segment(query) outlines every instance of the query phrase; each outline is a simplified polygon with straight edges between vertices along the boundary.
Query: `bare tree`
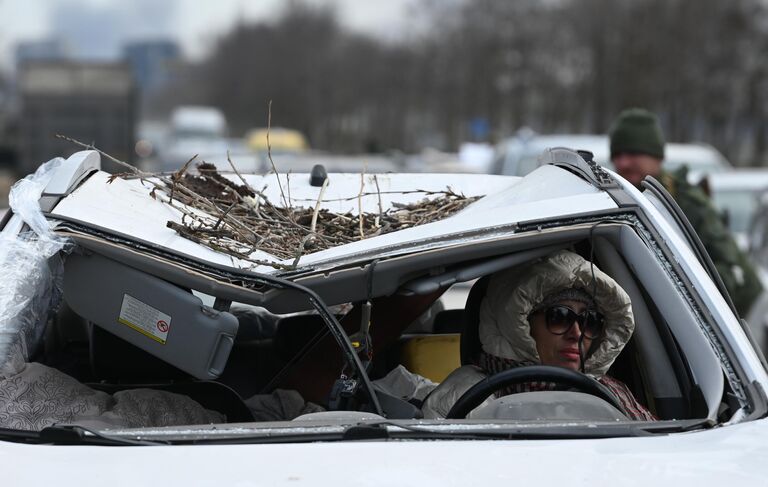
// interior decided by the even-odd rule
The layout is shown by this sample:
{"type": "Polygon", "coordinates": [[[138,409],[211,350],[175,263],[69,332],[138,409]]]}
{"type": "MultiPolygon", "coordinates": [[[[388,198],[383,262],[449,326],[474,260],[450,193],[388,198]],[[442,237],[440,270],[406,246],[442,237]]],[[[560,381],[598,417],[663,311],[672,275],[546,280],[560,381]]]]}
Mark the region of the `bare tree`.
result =
{"type": "Polygon", "coordinates": [[[398,44],[385,43],[341,28],[334,10],[292,0],[278,18],[271,23],[242,24],[221,38],[205,62],[186,71],[190,84],[203,87],[196,91],[178,90],[179,96],[198,97],[195,101],[217,105],[224,110],[236,134],[265,123],[267,99],[273,100],[273,123],[303,130],[316,147],[345,151],[400,149],[415,150],[428,143],[453,148],[469,137],[468,122],[476,117],[488,120],[496,137],[505,137],[524,125],[543,132],[604,132],[621,108],[643,106],[659,113],[670,140],[708,140],[729,155],[763,154],[767,146],[768,73],[760,56],[767,44],[765,6],[763,0],[514,0],[417,0],[416,7],[430,26],[398,44]]]}

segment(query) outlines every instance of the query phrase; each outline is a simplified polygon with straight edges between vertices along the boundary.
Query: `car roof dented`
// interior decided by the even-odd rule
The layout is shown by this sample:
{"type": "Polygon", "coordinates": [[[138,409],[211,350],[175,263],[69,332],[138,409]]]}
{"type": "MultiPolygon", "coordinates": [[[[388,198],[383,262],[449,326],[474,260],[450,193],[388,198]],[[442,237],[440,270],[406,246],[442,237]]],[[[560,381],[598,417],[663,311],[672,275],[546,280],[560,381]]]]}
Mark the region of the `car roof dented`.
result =
{"type": "MultiPolygon", "coordinates": [[[[524,178],[470,174],[378,174],[374,181],[372,175],[350,174],[331,174],[320,207],[335,212],[386,211],[400,205],[417,202],[430,192],[449,190],[468,197],[483,196],[463,210],[442,220],[364,239],[301,256],[298,268],[330,262],[352,262],[365,255],[401,253],[449,245],[475,238],[484,238],[479,234],[493,228],[506,229],[525,222],[563,217],[618,208],[616,197],[605,191],[617,188],[610,175],[595,165],[586,164],[580,157],[566,160],[571,151],[553,150],[548,152],[553,162],[570,170],[565,171],[551,165],[543,166],[524,178]]],[[[81,232],[117,235],[124,239],[200,259],[211,264],[266,274],[278,274],[278,269],[268,265],[259,265],[218,252],[183,237],[167,226],[169,221],[181,223],[183,213],[154,197],[151,184],[140,178],[114,178],[103,172],[93,172],[96,151],[83,151],[72,156],[59,168],[43,195],[55,194],[59,202],[47,201],[48,217],[76,225],[81,232]]],[[[273,175],[242,175],[252,188],[264,188],[263,193],[272,201],[281,201],[287,191],[290,205],[313,207],[322,189],[311,185],[309,174],[273,175]]],[[[285,264],[291,261],[258,250],[251,256],[266,261],[285,264]]],[[[234,182],[236,175],[227,175],[234,182]]]]}

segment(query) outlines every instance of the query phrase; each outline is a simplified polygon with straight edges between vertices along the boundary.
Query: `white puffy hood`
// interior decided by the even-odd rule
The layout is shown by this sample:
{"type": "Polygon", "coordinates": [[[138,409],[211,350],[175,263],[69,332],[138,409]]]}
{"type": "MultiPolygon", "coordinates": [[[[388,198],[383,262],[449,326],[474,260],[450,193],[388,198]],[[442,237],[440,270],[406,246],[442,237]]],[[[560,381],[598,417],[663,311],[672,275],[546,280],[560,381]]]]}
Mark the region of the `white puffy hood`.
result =
{"type": "Polygon", "coordinates": [[[540,363],[535,341],[531,336],[528,318],[532,310],[550,294],[569,288],[581,289],[593,295],[598,311],[603,314],[605,321],[604,333],[585,363],[585,372],[598,377],[604,375],[630,338],[634,329],[634,321],[629,296],[612,278],[577,254],[563,249],[524,267],[511,268],[495,274],[491,279],[480,309],[479,334],[483,350],[489,354],[514,361],[540,363]]]}

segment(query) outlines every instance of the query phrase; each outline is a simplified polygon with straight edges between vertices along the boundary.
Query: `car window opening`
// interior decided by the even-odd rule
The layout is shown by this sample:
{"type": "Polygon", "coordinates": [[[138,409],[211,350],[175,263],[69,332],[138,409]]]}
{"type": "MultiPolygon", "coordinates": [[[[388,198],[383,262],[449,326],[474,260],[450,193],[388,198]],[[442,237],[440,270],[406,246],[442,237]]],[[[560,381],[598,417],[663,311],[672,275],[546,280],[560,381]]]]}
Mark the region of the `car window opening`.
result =
{"type": "MultiPolygon", "coordinates": [[[[237,331],[224,368],[216,378],[202,381],[75,313],[66,299],[45,330],[43,345],[31,361],[58,371],[87,388],[107,394],[137,396],[147,389],[182,396],[217,414],[205,417],[204,421],[239,422],[292,420],[303,415],[321,415],[335,405],[329,403],[329,391],[349,384],[339,382],[340,371],[344,370],[344,359],[322,318],[316,312],[272,313],[267,308],[233,302],[229,310],[237,321],[237,331]]],[[[496,272],[523,269],[531,259],[500,270],[492,264],[529,252],[524,244],[514,253],[494,257],[495,261],[473,259],[464,263],[457,257],[443,267],[452,275],[472,278],[432,290],[425,280],[442,278],[417,269],[403,275],[404,282],[395,293],[347,303],[332,303],[331,309],[349,337],[358,338],[370,306],[370,343],[368,372],[377,389],[384,411],[396,419],[421,418],[425,402],[436,386],[469,361],[466,347],[479,345],[468,338],[467,327],[478,307],[477,288],[496,272]],[[480,277],[460,270],[488,268],[494,272],[480,277]]],[[[593,237],[560,242],[558,246],[592,262],[617,282],[630,298],[637,328],[606,374],[626,385],[627,390],[659,420],[683,420],[715,416],[725,422],[739,405],[721,371],[718,378],[701,378],[687,358],[695,348],[700,361],[720,370],[715,357],[701,344],[682,336],[678,329],[691,320],[688,312],[674,312],[675,297],[662,301],[647,280],[653,276],[635,272],[652,253],[627,252],[627,242],[643,243],[630,226],[616,223],[596,231],[593,237]]],[[[370,412],[372,407],[356,388],[336,393],[345,400],[336,402],[336,407],[370,412]]],[[[556,400],[576,400],[578,410],[588,412],[607,407],[601,400],[565,390],[556,400]]],[[[203,298],[203,305],[210,306],[216,301],[212,296],[181,289],[182,293],[203,298]]],[[[536,405],[542,393],[527,392],[536,405]]],[[[502,415],[496,419],[516,420],[502,415]]]]}

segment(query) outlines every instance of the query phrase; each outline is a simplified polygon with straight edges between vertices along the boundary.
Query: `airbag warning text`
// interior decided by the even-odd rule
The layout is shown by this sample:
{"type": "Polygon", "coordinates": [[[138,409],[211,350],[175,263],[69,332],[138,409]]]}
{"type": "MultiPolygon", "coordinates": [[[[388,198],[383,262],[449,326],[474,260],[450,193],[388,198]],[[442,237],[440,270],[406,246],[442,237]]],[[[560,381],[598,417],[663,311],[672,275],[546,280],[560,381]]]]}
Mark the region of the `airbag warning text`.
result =
{"type": "Polygon", "coordinates": [[[171,323],[171,316],[168,315],[129,295],[125,294],[122,303],[118,322],[125,325],[142,334],[162,344],[166,343],[171,323]]]}

